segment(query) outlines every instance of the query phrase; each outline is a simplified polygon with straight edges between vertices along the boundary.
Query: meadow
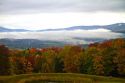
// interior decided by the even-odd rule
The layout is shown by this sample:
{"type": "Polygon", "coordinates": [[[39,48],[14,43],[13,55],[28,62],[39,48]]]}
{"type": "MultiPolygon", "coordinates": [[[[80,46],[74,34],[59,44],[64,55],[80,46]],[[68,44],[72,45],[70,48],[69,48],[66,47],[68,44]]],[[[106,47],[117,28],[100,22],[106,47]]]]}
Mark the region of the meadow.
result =
{"type": "Polygon", "coordinates": [[[125,83],[125,79],[123,78],[108,77],[100,76],[93,75],[81,74],[65,73],[37,73],[37,74],[35,73],[33,74],[24,74],[20,75],[6,76],[0,76],[0,83],[125,83]]]}

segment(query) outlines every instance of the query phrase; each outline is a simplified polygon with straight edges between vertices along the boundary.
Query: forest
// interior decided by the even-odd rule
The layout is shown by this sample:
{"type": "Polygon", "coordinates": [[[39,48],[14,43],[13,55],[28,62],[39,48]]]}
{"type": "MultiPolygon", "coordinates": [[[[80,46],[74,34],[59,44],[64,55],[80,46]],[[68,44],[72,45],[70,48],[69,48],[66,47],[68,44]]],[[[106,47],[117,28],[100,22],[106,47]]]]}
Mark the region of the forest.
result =
{"type": "Polygon", "coordinates": [[[16,49],[8,48],[8,47],[4,45],[0,45],[0,75],[16,75],[23,74],[42,73],[73,73],[88,74],[93,75],[110,76],[121,77],[125,77],[125,39],[119,38],[120,39],[116,39],[108,40],[100,43],[96,43],[88,44],[90,45],[86,48],[82,47],[79,45],[67,45],[63,47],[52,47],[37,49],[39,48],[16,49]]]}

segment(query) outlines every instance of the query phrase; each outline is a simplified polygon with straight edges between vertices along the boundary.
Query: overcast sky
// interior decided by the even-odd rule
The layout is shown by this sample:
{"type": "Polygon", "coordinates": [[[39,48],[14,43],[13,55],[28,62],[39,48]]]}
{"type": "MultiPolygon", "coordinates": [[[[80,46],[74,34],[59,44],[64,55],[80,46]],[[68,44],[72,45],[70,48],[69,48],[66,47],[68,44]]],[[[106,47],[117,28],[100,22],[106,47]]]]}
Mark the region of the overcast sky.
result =
{"type": "Polygon", "coordinates": [[[62,28],[71,26],[88,25],[100,25],[111,24],[119,22],[125,22],[125,0],[0,0],[0,26],[7,26],[11,28],[19,28],[38,29],[57,28],[62,28]]]}

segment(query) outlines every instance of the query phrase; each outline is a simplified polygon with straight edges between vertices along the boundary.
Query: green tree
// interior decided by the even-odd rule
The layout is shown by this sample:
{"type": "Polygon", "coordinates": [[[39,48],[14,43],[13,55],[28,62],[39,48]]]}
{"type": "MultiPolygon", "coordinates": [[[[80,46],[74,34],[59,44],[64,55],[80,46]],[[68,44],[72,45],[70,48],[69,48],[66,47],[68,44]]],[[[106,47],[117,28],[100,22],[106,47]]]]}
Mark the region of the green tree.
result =
{"type": "Polygon", "coordinates": [[[113,59],[116,55],[116,50],[110,47],[106,48],[105,48],[100,51],[101,55],[102,57],[103,55],[104,62],[103,60],[104,70],[104,75],[116,75],[117,73],[116,69],[116,65],[113,61],[113,59]]]}
{"type": "Polygon", "coordinates": [[[84,61],[83,59],[84,63],[84,68],[83,73],[92,74],[96,73],[94,72],[93,63],[93,59],[97,54],[98,56],[98,49],[95,47],[90,47],[86,49],[84,53],[84,57],[83,55],[84,61]]]}

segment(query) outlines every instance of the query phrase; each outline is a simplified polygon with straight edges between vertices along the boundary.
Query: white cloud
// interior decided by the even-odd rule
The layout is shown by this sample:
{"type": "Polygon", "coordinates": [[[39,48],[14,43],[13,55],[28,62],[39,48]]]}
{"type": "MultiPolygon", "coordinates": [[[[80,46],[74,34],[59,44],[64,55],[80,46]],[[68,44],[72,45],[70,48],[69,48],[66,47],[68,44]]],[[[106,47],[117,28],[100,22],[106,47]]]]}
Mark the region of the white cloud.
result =
{"type": "Polygon", "coordinates": [[[110,39],[117,38],[123,35],[119,33],[116,33],[109,31],[111,30],[102,29],[99,29],[95,30],[81,30],[65,31],[66,30],[60,31],[54,31],[38,32],[8,32],[10,33],[6,32],[0,33],[0,39],[4,38],[21,39],[36,39],[43,40],[58,41],[62,41],[70,43],[79,44],[84,44],[89,43],[92,41],[87,41],[84,39],[110,39]]]}
{"type": "Polygon", "coordinates": [[[1,15],[0,18],[0,26],[3,26],[11,28],[16,28],[31,29],[35,30],[40,29],[45,29],[60,28],[64,28],[73,26],[88,25],[104,25],[116,23],[125,22],[125,13],[116,13],[102,12],[98,12],[96,13],[47,13],[31,14],[25,14],[9,15],[1,15]]]}

